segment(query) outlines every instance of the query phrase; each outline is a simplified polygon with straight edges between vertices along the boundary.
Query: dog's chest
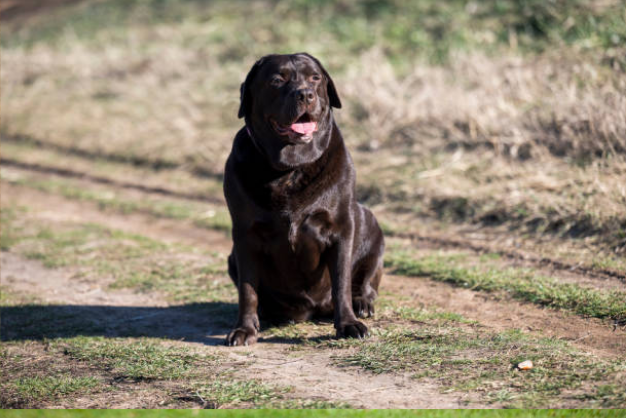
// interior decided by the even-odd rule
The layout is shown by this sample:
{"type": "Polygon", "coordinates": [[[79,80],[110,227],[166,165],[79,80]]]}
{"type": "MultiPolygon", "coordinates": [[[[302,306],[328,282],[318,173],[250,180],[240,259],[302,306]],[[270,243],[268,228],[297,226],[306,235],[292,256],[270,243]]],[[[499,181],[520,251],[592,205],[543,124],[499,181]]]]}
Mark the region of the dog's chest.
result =
{"type": "Polygon", "coordinates": [[[253,225],[253,230],[263,252],[275,259],[281,261],[278,265],[290,265],[295,266],[302,271],[313,271],[318,269],[322,254],[329,244],[330,216],[326,210],[319,210],[315,212],[303,213],[276,213],[269,219],[257,222],[253,225]],[[285,263],[288,259],[290,262],[285,263]]]}
{"type": "Polygon", "coordinates": [[[303,201],[307,196],[308,176],[299,170],[294,170],[288,174],[267,184],[268,196],[272,208],[276,211],[284,213],[293,214],[291,217],[298,218],[297,213],[299,208],[303,206],[303,201]]]}

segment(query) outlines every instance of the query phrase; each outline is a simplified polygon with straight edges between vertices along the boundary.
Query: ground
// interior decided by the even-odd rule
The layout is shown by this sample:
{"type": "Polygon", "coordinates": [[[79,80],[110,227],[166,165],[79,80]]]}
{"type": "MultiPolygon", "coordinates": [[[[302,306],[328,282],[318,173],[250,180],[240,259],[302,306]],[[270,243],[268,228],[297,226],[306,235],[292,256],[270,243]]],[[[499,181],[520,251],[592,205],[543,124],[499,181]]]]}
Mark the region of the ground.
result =
{"type": "Polygon", "coordinates": [[[625,68],[626,15],[620,2],[486,2],[417,2],[406,7],[390,2],[299,3],[287,8],[282,2],[182,2],[174,0],[137,2],[60,0],[48,2],[2,2],[1,252],[0,405],[10,408],[625,408],[626,364],[626,190],[622,181],[626,169],[625,68]],[[230,221],[222,193],[223,165],[240,122],[236,117],[239,84],[256,58],[268,52],[306,50],[321,58],[333,76],[345,107],[335,112],[357,170],[357,195],[376,215],[386,235],[385,271],[374,318],[365,320],[372,334],[365,340],[337,340],[330,322],[309,322],[279,326],[263,323],[258,344],[248,347],[225,347],[224,339],[237,317],[237,293],[227,274],[226,259],[231,250],[230,221]],[[308,37],[304,17],[319,19],[325,38],[308,37]],[[534,368],[520,371],[519,362],[531,360],[534,368]]]}
{"type": "MultiPolygon", "coordinates": [[[[624,396],[617,389],[624,381],[624,353],[626,334],[622,324],[603,315],[579,315],[574,308],[557,310],[517,297],[505,288],[483,292],[450,282],[433,280],[432,274],[396,275],[393,255],[410,252],[416,261],[436,257],[477,270],[484,264],[503,272],[511,270],[553,279],[558,286],[572,286],[591,295],[622,295],[623,279],[598,272],[591,274],[522,257],[508,257],[462,245],[462,237],[448,244],[444,235],[433,230],[416,240],[389,234],[388,264],[375,319],[367,320],[373,334],[368,340],[335,340],[331,323],[304,323],[263,329],[259,343],[251,347],[231,348],[223,346],[224,338],[236,317],[236,293],[225,271],[225,260],[232,244],[227,232],[209,223],[198,223],[195,217],[157,215],[132,204],[195,208],[196,201],[126,188],[9,166],[2,168],[3,253],[1,257],[3,369],[12,377],[3,383],[3,404],[14,407],[244,407],[249,406],[398,408],[536,406],[620,406],[624,396]],[[532,359],[536,369],[524,372],[513,369],[517,361],[532,359]],[[127,209],[99,201],[126,201],[127,209]]],[[[223,206],[217,205],[203,215],[215,217],[223,206]]],[[[617,308],[624,312],[623,298],[617,308]]]]}

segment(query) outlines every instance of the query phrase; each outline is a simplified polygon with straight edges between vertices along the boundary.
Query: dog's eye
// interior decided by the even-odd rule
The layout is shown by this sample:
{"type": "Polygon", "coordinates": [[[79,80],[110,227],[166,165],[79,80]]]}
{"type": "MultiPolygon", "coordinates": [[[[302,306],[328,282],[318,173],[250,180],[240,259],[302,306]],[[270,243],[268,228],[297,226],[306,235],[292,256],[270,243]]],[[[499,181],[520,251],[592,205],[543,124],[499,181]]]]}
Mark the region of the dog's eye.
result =
{"type": "Polygon", "coordinates": [[[321,76],[319,74],[315,74],[311,76],[311,80],[317,82],[321,81],[321,76]]]}
{"type": "Polygon", "coordinates": [[[272,86],[279,87],[283,85],[285,81],[283,77],[279,76],[274,76],[276,77],[273,77],[270,84],[271,84],[272,86]]]}

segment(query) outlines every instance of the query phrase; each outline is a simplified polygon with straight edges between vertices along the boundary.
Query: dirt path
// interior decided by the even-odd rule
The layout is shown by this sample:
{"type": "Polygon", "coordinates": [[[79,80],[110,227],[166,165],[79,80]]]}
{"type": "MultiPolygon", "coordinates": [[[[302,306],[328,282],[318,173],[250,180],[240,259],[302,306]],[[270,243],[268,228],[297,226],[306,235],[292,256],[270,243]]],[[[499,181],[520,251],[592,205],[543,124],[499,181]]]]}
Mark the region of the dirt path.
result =
{"type": "MultiPolygon", "coordinates": [[[[442,232],[435,229],[425,231],[422,225],[413,217],[407,218],[407,214],[389,213],[384,208],[377,210],[379,216],[397,220],[402,224],[410,225],[410,232],[397,231],[393,237],[413,241],[417,247],[436,248],[454,248],[481,254],[490,252],[499,254],[513,265],[533,268],[550,276],[557,272],[562,280],[585,285],[621,289],[626,288],[626,273],[580,262],[572,263],[542,255],[547,247],[553,248],[556,241],[550,240],[547,244],[512,236],[510,231],[501,231],[497,229],[486,230],[480,226],[454,225],[447,225],[447,232],[442,232]],[[532,245],[522,244],[528,240],[532,245]]],[[[83,170],[74,170],[38,163],[36,157],[33,163],[2,157],[2,165],[18,172],[62,178],[70,178],[81,182],[85,185],[94,184],[102,184],[129,191],[133,191],[149,195],[225,204],[223,197],[204,192],[188,193],[180,190],[180,183],[174,188],[162,186],[165,181],[154,173],[150,177],[157,177],[158,181],[146,186],[146,178],[137,172],[125,174],[123,178],[110,174],[98,176],[90,173],[83,160],[75,161],[83,170]]],[[[196,183],[195,189],[199,187],[196,183]]]]}
{"type": "Polygon", "coordinates": [[[548,336],[566,340],[576,347],[599,356],[612,357],[622,357],[626,351],[626,333],[622,330],[613,330],[612,324],[591,318],[587,319],[566,312],[540,308],[528,303],[522,303],[506,298],[501,300],[496,296],[461,288],[453,287],[443,283],[434,282],[425,278],[410,278],[401,276],[385,275],[384,289],[389,292],[402,295],[410,295],[410,305],[434,306],[443,310],[458,313],[469,319],[477,321],[484,326],[500,331],[516,328],[531,334],[548,336]]]}
{"type": "MultiPolygon", "coordinates": [[[[594,319],[585,319],[569,313],[540,308],[528,303],[522,303],[506,299],[507,310],[503,316],[503,301],[484,293],[454,287],[422,278],[415,278],[386,274],[382,289],[400,295],[411,294],[412,304],[434,306],[461,314],[496,330],[518,328],[531,333],[536,332],[567,340],[584,349],[603,356],[622,355],[626,350],[626,333],[619,330],[614,331],[610,323],[594,319]]],[[[39,212],[40,216],[51,219],[97,223],[108,227],[122,230],[169,242],[179,242],[228,254],[231,248],[231,241],[223,233],[199,228],[188,222],[165,219],[158,219],[142,214],[119,215],[98,210],[96,206],[89,203],[72,201],[53,195],[3,183],[3,190],[17,204],[28,205],[39,212]]],[[[552,274],[568,282],[588,283],[589,278],[571,271],[552,270],[552,274]]]]}
{"type": "MultiPolygon", "coordinates": [[[[254,346],[237,348],[220,347],[228,330],[220,326],[207,325],[207,320],[195,312],[169,305],[157,294],[133,293],[129,291],[112,291],[99,286],[93,289],[87,284],[77,282],[71,269],[47,269],[37,261],[24,259],[11,253],[2,252],[0,261],[2,265],[1,276],[2,284],[15,291],[36,295],[46,303],[62,304],[67,313],[79,313],[84,317],[106,317],[107,336],[151,336],[179,340],[177,344],[210,345],[228,355],[224,365],[250,363],[247,367],[239,368],[235,375],[246,379],[255,378],[270,384],[282,385],[286,383],[294,389],[292,396],[313,400],[337,402],[346,402],[355,407],[366,408],[459,408],[467,405],[462,395],[441,395],[436,385],[416,381],[408,376],[373,375],[351,369],[341,369],[331,365],[332,351],[325,350],[303,349],[295,356],[288,353],[288,346],[279,342],[262,341],[254,346]]],[[[102,404],[95,399],[79,401],[79,405],[107,405],[115,407],[139,407],[147,405],[131,403],[128,396],[122,396],[119,403],[102,404]]],[[[134,388],[132,392],[139,392],[141,388],[134,388]]]]}
{"type": "MultiPolygon", "coordinates": [[[[68,314],[78,312],[87,317],[100,316],[106,317],[107,336],[147,336],[164,337],[179,340],[178,344],[212,345],[228,355],[227,366],[229,362],[233,364],[250,363],[247,367],[239,369],[234,375],[246,379],[255,378],[271,384],[287,384],[294,388],[293,396],[319,401],[344,402],[359,408],[459,408],[467,405],[463,395],[441,395],[436,384],[416,381],[409,376],[397,376],[389,374],[374,375],[352,369],[337,368],[331,365],[332,351],[301,350],[295,355],[288,353],[286,344],[278,342],[262,341],[254,346],[237,348],[220,347],[228,330],[222,327],[207,326],[206,318],[199,318],[197,314],[175,306],[170,306],[157,294],[134,293],[129,291],[113,291],[99,286],[95,288],[76,280],[71,269],[46,269],[40,262],[26,259],[4,251],[1,255],[2,270],[1,277],[2,284],[15,291],[37,295],[46,303],[61,304],[68,314]],[[131,326],[132,332],[123,331],[131,326]]],[[[114,407],[139,407],[147,404],[128,404],[130,398],[124,395],[118,404],[113,400],[114,407]]],[[[80,405],[103,405],[98,400],[85,400],[80,405]]],[[[142,388],[134,388],[135,393],[142,388]]]]}
{"type": "MultiPolygon", "coordinates": [[[[224,353],[233,365],[249,362],[247,367],[237,368],[236,374],[246,378],[258,378],[271,384],[288,384],[294,387],[293,395],[311,399],[348,403],[354,407],[375,408],[455,408],[466,406],[480,407],[482,405],[466,398],[466,394],[440,394],[436,384],[419,382],[407,376],[386,374],[380,375],[367,374],[351,368],[341,368],[331,365],[332,350],[316,350],[304,347],[295,352],[289,350],[290,345],[266,340],[252,347],[230,348],[220,347],[228,328],[207,324],[207,318],[182,306],[170,305],[159,293],[137,293],[130,290],[110,290],[105,282],[81,282],[72,269],[47,269],[39,262],[25,259],[12,253],[2,253],[1,283],[12,290],[35,296],[47,303],[62,304],[70,309],[72,305],[87,316],[106,318],[107,336],[151,336],[172,338],[197,347],[210,345],[224,353]]],[[[430,306],[460,314],[496,331],[518,328],[530,334],[561,338],[586,351],[605,357],[623,356],[626,349],[626,335],[622,330],[614,331],[605,323],[509,300],[500,300],[482,293],[453,287],[426,279],[387,275],[381,289],[392,295],[411,296],[402,303],[414,306],[430,306]]],[[[89,222],[170,242],[177,242],[227,254],[231,247],[230,239],[220,232],[201,229],[187,222],[154,218],[141,214],[122,215],[100,211],[95,204],[67,200],[61,197],[2,183],[3,199],[10,198],[13,204],[27,206],[40,218],[52,221],[89,222]]]]}
{"type": "Polygon", "coordinates": [[[392,408],[426,409],[443,408],[481,407],[480,403],[473,403],[465,394],[442,394],[436,384],[417,381],[409,375],[382,374],[376,375],[359,370],[339,368],[331,365],[332,352],[307,350],[299,355],[286,358],[284,350],[274,344],[261,343],[252,351],[256,361],[241,373],[264,381],[287,382],[295,388],[294,395],[304,398],[316,400],[328,400],[336,402],[346,402],[355,407],[371,409],[392,408]]]}
{"type": "MultiPolygon", "coordinates": [[[[626,333],[620,330],[614,331],[609,323],[593,319],[585,319],[569,313],[540,308],[528,303],[522,303],[511,300],[503,301],[484,293],[454,287],[422,278],[414,278],[387,274],[381,289],[399,295],[411,295],[413,305],[433,306],[461,314],[486,326],[498,330],[518,328],[530,333],[539,333],[571,341],[577,346],[603,356],[618,356],[626,352],[626,333]]],[[[227,254],[231,248],[231,241],[223,233],[199,228],[188,222],[154,218],[141,214],[119,215],[98,210],[96,206],[89,203],[72,201],[56,196],[3,183],[3,191],[17,204],[29,205],[44,218],[70,221],[91,222],[169,242],[179,242],[227,254]]],[[[120,291],[117,296],[106,294],[101,289],[92,295],[101,298],[136,298],[137,304],[150,302],[150,298],[140,294],[129,296],[127,292],[120,291]]],[[[65,295],[58,295],[63,300],[73,300],[74,289],[60,287],[72,291],[65,295]]],[[[47,294],[48,290],[38,288],[35,294],[47,294]]],[[[576,272],[566,272],[568,282],[576,272]]],[[[11,268],[3,262],[3,270],[11,268]]],[[[583,282],[585,277],[578,277],[583,282]]]]}
{"type": "MultiPolygon", "coordinates": [[[[235,374],[247,379],[257,378],[270,384],[289,385],[294,388],[293,396],[333,402],[347,402],[352,406],[366,408],[426,408],[445,407],[456,408],[466,405],[460,395],[441,395],[434,384],[419,383],[407,377],[400,378],[389,375],[367,375],[351,369],[340,369],[330,364],[332,351],[321,352],[310,349],[301,350],[298,357],[285,361],[288,347],[283,343],[265,341],[251,347],[231,348],[221,347],[228,329],[220,326],[207,325],[206,318],[184,308],[170,305],[157,293],[135,293],[131,291],[106,289],[106,281],[97,283],[81,282],[72,269],[47,269],[39,261],[29,260],[4,251],[1,255],[1,283],[14,291],[34,295],[46,303],[63,305],[63,309],[89,317],[106,317],[107,336],[153,336],[184,340],[189,344],[211,345],[225,353],[232,364],[250,361],[252,355],[255,361],[235,374]],[[365,392],[376,396],[363,396],[365,392]]],[[[199,230],[188,225],[161,220],[155,225],[154,219],[140,215],[120,216],[102,213],[93,205],[68,201],[62,198],[26,189],[9,186],[2,189],[16,205],[27,204],[40,218],[60,221],[93,222],[106,226],[165,240],[182,242],[222,251],[230,250],[230,242],[222,233],[199,230]]],[[[114,407],[128,407],[128,398],[124,397],[123,403],[114,407]]]]}
{"type": "Polygon", "coordinates": [[[52,220],[101,224],[106,227],[137,234],[170,243],[177,242],[192,245],[200,245],[204,248],[229,254],[232,245],[230,240],[223,233],[200,228],[187,221],[153,217],[140,213],[130,213],[122,215],[112,212],[104,212],[98,209],[97,204],[86,202],[79,202],[51,194],[13,185],[3,181],[1,184],[3,197],[15,205],[21,205],[31,208],[38,213],[39,217],[52,220]]]}

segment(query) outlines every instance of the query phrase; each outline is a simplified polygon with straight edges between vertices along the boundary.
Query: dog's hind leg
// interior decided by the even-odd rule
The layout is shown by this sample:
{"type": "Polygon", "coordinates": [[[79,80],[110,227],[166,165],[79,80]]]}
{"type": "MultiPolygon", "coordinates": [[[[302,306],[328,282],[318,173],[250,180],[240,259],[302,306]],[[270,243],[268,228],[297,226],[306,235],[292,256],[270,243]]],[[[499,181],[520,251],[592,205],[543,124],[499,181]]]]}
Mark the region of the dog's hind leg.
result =
{"type": "Polygon", "coordinates": [[[356,316],[361,318],[373,316],[375,311],[374,306],[374,301],[378,295],[378,288],[383,274],[382,263],[382,259],[374,269],[368,269],[366,274],[361,273],[356,275],[353,279],[352,293],[353,309],[356,316]]]}
{"type": "Polygon", "coordinates": [[[353,309],[356,316],[361,318],[374,316],[374,301],[378,295],[378,288],[382,279],[383,269],[384,238],[382,232],[373,215],[367,208],[361,207],[362,211],[362,218],[364,234],[359,237],[361,244],[357,250],[358,260],[353,268],[352,281],[352,293],[353,309]]]}

